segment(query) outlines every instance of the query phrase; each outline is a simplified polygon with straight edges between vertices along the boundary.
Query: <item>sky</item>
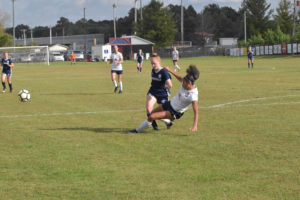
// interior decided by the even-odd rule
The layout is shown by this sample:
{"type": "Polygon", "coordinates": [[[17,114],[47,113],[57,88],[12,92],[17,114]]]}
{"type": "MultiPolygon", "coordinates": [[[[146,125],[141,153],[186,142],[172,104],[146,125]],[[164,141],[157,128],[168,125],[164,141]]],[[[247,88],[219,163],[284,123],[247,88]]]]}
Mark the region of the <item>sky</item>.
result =
{"type": "MultiPolygon", "coordinates": [[[[106,20],[104,19],[111,20],[113,17],[113,11],[112,4],[116,3],[117,6],[116,11],[116,18],[127,16],[130,9],[134,7],[134,0],[15,0],[15,25],[24,24],[31,27],[40,26],[54,26],[61,16],[68,18],[71,22],[75,22],[83,17],[83,9],[86,8],[86,19],[92,19],[95,21],[106,20]]],[[[237,10],[240,8],[242,0],[183,0],[183,3],[185,7],[192,5],[198,14],[206,5],[213,3],[219,4],[221,7],[226,6],[231,7],[237,10]]],[[[0,0],[0,17],[4,12],[7,19],[4,27],[12,27],[12,0],[0,0]]],[[[166,5],[170,4],[179,5],[181,0],[160,0],[166,5]]],[[[276,8],[280,0],[266,0],[272,4],[272,8],[276,8]]],[[[143,6],[148,4],[150,0],[143,0],[143,6]]],[[[138,8],[140,5],[138,1],[138,8]]]]}

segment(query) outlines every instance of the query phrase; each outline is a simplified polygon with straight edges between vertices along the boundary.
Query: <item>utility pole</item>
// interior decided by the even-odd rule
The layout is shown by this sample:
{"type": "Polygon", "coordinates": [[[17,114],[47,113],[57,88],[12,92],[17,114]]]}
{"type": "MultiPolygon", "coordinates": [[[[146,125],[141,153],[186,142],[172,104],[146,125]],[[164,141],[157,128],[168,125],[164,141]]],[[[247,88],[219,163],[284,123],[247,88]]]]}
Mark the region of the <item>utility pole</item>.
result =
{"type": "Polygon", "coordinates": [[[85,56],[87,53],[87,49],[86,45],[87,47],[86,40],[86,33],[87,35],[86,28],[86,17],[85,13],[86,8],[85,7],[83,11],[85,11],[83,12],[84,16],[84,23],[83,21],[84,25],[84,31],[85,35],[84,36],[84,46],[85,56]]]}
{"type": "Polygon", "coordinates": [[[134,35],[136,35],[136,31],[137,21],[137,1],[139,0],[135,0],[135,5],[134,9],[135,7],[134,13],[135,11],[134,15],[134,19],[135,25],[134,30],[135,28],[134,35]]]}
{"type": "Polygon", "coordinates": [[[294,0],[294,10],[293,21],[293,25],[292,38],[294,39],[296,27],[296,0],[294,0]]]}
{"type": "Polygon", "coordinates": [[[52,28],[53,27],[49,26],[50,32],[50,45],[52,45],[52,28]]]}
{"type": "Polygon", "coordinates": [[[23,30],[23,40],[24,38],[23,42],[24,40],[24,46],[26,46],[26,29],[21,29],[22,32],[23,30]]]}
{"type": "Polygon", "coordinates": [[[183,45],[184,37],[184,19],[183,4],[183,0],[181,0],[181,42],[183,45]]]}
{"type": "Polygon", "coordinates": [[[143,19],[142,8],[142,0],[140,0],[140,18],[143,19]]]}
{"type": "Polygon", "coordinates": [[[15,47],[15,13],[14,9],[15,5],[14,7],[15,0],[12,0],[12,8],[13,22],[13,47],[15,47]]]}
{"type": "Polygon", "coordinates": [[[117,7],[115,3],[113,5],[113,13],[114,27],[114,38],[116,38],[116,22],[115,11],[116,7],[117,7]]]}
{"type": "Polygon", "coordinates": [[[246,44],[247,41],[247,14],[245,10],[244,15],[244,38],[246,44]]]}
{"type": "Polygon", "coordinates": [[[31,46],[33,42],[33,29],[32,28],[30,29],[31,33],[31,46]]]}

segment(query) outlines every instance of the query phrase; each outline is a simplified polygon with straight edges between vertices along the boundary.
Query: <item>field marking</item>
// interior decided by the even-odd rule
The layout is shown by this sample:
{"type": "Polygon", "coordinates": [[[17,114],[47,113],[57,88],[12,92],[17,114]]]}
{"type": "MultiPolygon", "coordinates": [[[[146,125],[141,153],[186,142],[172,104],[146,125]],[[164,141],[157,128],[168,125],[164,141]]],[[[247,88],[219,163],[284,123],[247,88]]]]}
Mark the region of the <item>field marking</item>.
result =
{"type": "MultiPolygon", "coordinates": [[[[282,96],[266,97],[250,99],[235,101],[222,104],[215,105],[209,106],[201,106],[197,108],[202,109],[213,109],[218,108],[233,107],[237,107],[258,106],[263,106],[282,105],[291,105],[300,104],[300,102],[285,102],[258,104],[254,104],[234,105],[235,104],[249,102],[254,101],[258,101],[271,99],[275,99],[291,97],[299,97],[300,95],[289,95],[285,96],[282,96]],[[230,106],[233,105],[235,106],[230,106]]],[[[33,117],[43,117],[52,116],[73,115],[87,115],[91,114],[110,113],[114,113],[135,112],[143,112],[146,110],[144,109],[138,109],[134,110],[115,110],[101,111],[81,112],[75,112],[55,113],[47,113],[33,114],[13,115],[0,115],[0,118],[14,118],[33,117]]]]}

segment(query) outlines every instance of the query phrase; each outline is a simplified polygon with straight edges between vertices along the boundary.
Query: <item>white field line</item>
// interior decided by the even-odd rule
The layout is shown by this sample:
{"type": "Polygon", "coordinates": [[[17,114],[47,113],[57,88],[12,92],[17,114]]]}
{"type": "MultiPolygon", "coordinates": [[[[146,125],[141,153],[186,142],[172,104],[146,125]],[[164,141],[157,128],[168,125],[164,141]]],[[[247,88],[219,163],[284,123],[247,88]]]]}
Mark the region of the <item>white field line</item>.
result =
{"type": "MultiPolygon", "coordinates": [[[[202,106],[198,108],[201,109],[213,109],[218,108],[233,107],[237,107],[258,106],[263,106],[282,105],[289,105],[300,104],[300,102],[283,102],[275,103],[255,104],[249,104],[230,106],[235,104],[249,102],[254,101],[258,101],[270,99],[275,99],[291,97],[296,97],[300,96],[300,95],[286,95],[288,96],[283,96],[267,97],[251,99],[235,101],[222,104],[215,105],[209,106],[202,106]]],[[[138,109],[134,110],[119,110],[101,111],[81,112],[75,112],[55,113],[47,113],[33,114],[13,115],[0,115],[0,118],[14,118],[33,117],[43,117],[52,116],[73,115],[86,115],[93,114],[110,113],[114,113],[135,112],[143,112],[146,110],[144,109],[138,109]]]]}

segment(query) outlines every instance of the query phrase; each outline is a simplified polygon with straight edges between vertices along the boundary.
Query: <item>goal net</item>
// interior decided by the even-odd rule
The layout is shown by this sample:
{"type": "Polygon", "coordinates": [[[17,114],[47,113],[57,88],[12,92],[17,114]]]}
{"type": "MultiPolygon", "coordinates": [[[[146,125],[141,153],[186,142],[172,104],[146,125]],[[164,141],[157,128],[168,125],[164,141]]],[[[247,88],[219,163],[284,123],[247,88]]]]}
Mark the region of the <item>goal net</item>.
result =
{"type": "Polygon", "coordinates": [[[29,63],[36,62],[43,63],[47,65],[49,65],[49,50],[48,46],[27,46],[25,47],[0,47],[0,57],[2,60],[4,52],[8,52],[9,53],[9,57],[13,60],[14,63],[29,63]]]}

